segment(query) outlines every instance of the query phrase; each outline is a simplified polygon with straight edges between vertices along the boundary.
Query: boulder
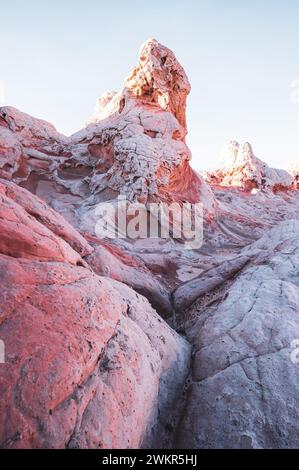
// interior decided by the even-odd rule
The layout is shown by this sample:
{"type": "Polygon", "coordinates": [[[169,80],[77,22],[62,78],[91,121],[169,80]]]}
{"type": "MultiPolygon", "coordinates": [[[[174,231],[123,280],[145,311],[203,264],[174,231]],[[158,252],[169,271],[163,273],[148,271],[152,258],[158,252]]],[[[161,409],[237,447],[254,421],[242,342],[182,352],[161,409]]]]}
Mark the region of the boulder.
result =
{"type": "Polygon", "coordinates": [[[75,267],[66,263],[33,261],[0,255],[1,296],[0,303],[0,337],[5,343],[5,363],[0,366],[0,388],[1,392],[0,415],[0,444],[2,448],[133,448],[152,445],[154,440],[160,441],[160,446],[169,445],[170,429],[174,430],[176,417],[174,411],[188,370],[189,354],[189,344],[171,330],[150,306],[147,300],[124,285],[106,278],[99,277],[83,267],[75,267]]]}

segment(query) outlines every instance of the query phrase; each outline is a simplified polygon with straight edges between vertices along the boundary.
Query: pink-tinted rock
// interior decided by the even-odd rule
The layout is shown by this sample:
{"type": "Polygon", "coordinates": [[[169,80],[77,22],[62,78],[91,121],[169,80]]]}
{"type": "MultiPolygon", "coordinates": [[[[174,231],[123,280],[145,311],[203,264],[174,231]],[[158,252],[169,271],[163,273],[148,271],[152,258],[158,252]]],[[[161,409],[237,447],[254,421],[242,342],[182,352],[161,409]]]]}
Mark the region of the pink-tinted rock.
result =
{"type": "MultiPolygon", "coordinates": [[[[93,252],[88,242],[59,215],[37,198],[13,183],[1,179],[0,184],[0,254],[1,291],[0,296],[0,337],[5,345],[5,363],[0,365],[0,446],[6,448],[60,448],[69,447],[92,448],[127,448],[156,445],[170,445],[178,416],[172,407],[178,398],[188,371],[189,345],[168,327],[144,298],[122,284],[107,278],[101,278],[92,272],[79,253],[86,255],[93,252]]],[[[116,271],[130,261],[127,254],[117,266],[116,271]]],[[[135,276],[142,263],[132,260],[135,276]]],[[[113,270],[112,262],[119,250],[108,259],[113,270]]]]}
{"type": "Polygon", "coordinates": [[[149,39],[141,48],[137,66],[125,82],[122,90],[118,93],[107,94],[98,101],[95,114],[91,119],[87,128],[72,136],[73,146],[87,142],[95,150],[97,145],[99,153],[110,168],[104,177],[101,172],[94,172],[88,183],[96,191],[102,191],[108,187],[127,196],[131,200],[147,201],[152,200],[203,202],[208,212],[213,213],[215,204],[213,196],[207,185],[190,167],[191,153],[184,141],[187,132],[186,119],[186,98],[191,88],[184,70],[170,50],[153,39],[149,39]],[[200,196],[205,192],[205,199],[200,196]]]}
{"type": "Polygon", "coordinates": [[[78,211],[78,199],[83,206],[90,196],[93,201],[88,201],[86,211],[99,200],[123,194],[130,200],[137,200],[141,202],[153,201],[202,202],[207,216],[212,217],[215,211],[216,201],[209,187],[201,177],[194,172],[190,166],[191,153],[185,142],[187,132],[186,119],[186,100],[190,87],[186,74],[173,52],[153,39],[149,39],[141,48],[137,66],[125,82],[120,92],[107,93],[98,101],[96,111],[87,128],[81,130],[69,138],[58,133],[52,125],[38,119],[33,118],[10,107],[0,108],[1,128],[5,135],[0,140],[0,176],[13,180],[46,199],[56,210],[63,211],[70,221],[78,219],[78,227],[83,210],[78,211]],[[68,208],[63,204],[68,195],[68,208]],[[5,158],[1,156],[1,145],[5,154],[5,158]]]}
{"type": "Polygon", "coordinates": [[[186,74],[183,68],[179,63],[171,50],[160,44],[154,39],[150,39],[141,47],[138,65],[126,81],[125,86],[132,95],[142,99],[145,103],[156,104],[162,109],[168,111],[175,116],[182,128],[186,130],[186,100],[191,88],[186,74]]]}
{"type": "Polygon", "coordinates": [[[288,190],[292,189],[294,180],[292,175],[285,170],[271,168],[254,155],[251,145],[248,143],[241,145],[235,141],[230,141],[223,156],[222,166],[218,170],[207,173],[207,180],[212,184],[224,186],[234,186],[249,192],[261,189],[270,189],[273,191],[288,190]]]}
{"type": "Polygon", "coordinates": [[[94,251],[87,259],[88,263],[97,274],[109,277],[118,281],[125,283],[147,298],[158,313],[167,318],[173,314],[173,310],[170,298],[170,293],[167,284],[154,275],[146,266],[140,257],[131,255],[120,249],[116,246],[100,241],[94,237],[88,237],[86,238],[96,243],[94,251]]]}
{"type": "Polygon", "coordinates": [[[64,240],[76,251],[82,256],[90,254],[93,250],[89,244],[63,217],[48,206],[45,202],[33,195],[28,191],[10,182],[4,180],[0,180],[0,194],[3,194],[20,206],[25,210],[28,215],[33,217],[37,221],[41,223],[56,235],[64,240]]]}
{"type": "Polygon", "coordinates": [[[0,197],[1,201],[0,210],[1,214],[0,221],[1,228],[0,249],[0,253],[6,254],[11,256],[52,261],[65,261],[74,264],[85,264],[81,257],[91,253],[93,249],[88,243],[71,225],[66,222],[62,216],[56,213],[51,209],[42,201],[27,191],[10,182],[4,180],[0,180],[0,197]]]}
{"type": "Polygon", "coordinates": [[[60,448],[69,447],[92,448],[133,448],[142,445],[150,445],[158,432],[167,440],[167,428],[175,417],[173,406],[187,373],[189,349],[187,343],[181,339],[160,319],[145,299],[127,287],[105,278],[100,278],[86,269],[55,262],[37,262],[0,255],[1,294],[0,338],[5,342],[6,362],[0,366],[0,387],[1,391],[0,414],[0,447],[11,448],[60,448]]]}
{"type": "Polygon", "coordinates": [[[32,171],[43,172],[49,172],[53,171],[58,162],[62,162],[70,153],[66,151],[65,147],[68,139],[57,132],[53,125],[40,119],[34,118],[11,107],[0,107],[0,177],[4,178],[13,179],[16,183],[27,179],[32,171]]]}
{"type": "Polygon", "coordinates": [[[16,257],[21,257],[31,259],[54,261],[64,261],[73,264],[83,264],[83,260],[79,254],[71,248],[71,246],[41,223],[32,215],[26,211],[23,207],[13,200],[5,195],[5,186],[0,186],[0,229],[1,233],[0,242],[0,253],[16,257]]]}
{"type": "Polygon", "coordinates": [[[271,231],[273,226],[286,219],[299,218],[298,173],[272,169],[255,156],[249,144],[229,143],[227,162],[204,179],[190,167],[191,152],[186,145],[186,101],[190,86],[184,70],[168,48],[151,39],[142,46],[137,65],[119,92],[106,93],[98,100],[95,113],[86,127],[69,138],[59,134],[52,125],[8,107],[0,108],[0,178],[0,253],[0,340],[6,343],[6,362],[0,365],[0,446],[7,448],[71,447],[92,448],[172,447],[174,434],[182,447],[286,447],[298,444],[296,371],[289,359],[289,342],[297,330],[297,223],[288,221],[271,231]],[[126,239],[100,240],[95,235],[97,203],[108,202],[115,204],[120,193],[130,201],[145,203],[148,212],[150,202],[202,202],[204,211],[204,243],[200,249],[190,250],[173,238],[126,239]],[[194,347],[190,381],[186,382],[187,395],[181,393],[189,362],[189,344],[178,336],[156,313],[168,316],[169,323],[188,336],[194,347]]]}
{"type": "Polygon", "coordinates": [[[22,147],[15,135],[5,126],[1,125],[1,120],[0,122],[0,177],[10,179],[18,170],[21,163],[22,147]]]}

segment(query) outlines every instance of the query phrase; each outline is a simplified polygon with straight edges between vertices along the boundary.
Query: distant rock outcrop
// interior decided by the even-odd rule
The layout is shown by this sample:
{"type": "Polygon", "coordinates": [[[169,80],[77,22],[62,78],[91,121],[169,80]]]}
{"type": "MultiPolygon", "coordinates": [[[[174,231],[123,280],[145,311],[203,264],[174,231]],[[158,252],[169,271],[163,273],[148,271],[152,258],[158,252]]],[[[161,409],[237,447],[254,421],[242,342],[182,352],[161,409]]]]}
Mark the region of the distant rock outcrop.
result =
{"type": "Polygon", "coordinates": [[[241,145],[235,141],[230,141],[223,156],[223,161],[221,167],[215,171],[207,173],[206,178],[209,183],[229,187],[237,187],[248,192],[261,189],[270,189],[274,191],[287,190],[293,187],[293,176],[285,170],[271,168],[254,155],[251,145],[248,142],[241,145]]]}

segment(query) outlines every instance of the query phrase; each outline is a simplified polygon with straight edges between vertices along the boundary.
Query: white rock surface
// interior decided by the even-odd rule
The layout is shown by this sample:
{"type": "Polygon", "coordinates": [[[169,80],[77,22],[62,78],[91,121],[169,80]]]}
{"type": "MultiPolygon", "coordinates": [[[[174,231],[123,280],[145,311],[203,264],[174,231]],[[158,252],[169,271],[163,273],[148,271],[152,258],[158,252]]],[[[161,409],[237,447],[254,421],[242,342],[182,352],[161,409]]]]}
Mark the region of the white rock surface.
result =
{"type": "MultiPolygon", "coordinates": [[[[180,446],[191,448],[282,448],[299,446],[299,366],[291,361],[291,342],[299,337],[299,222],[294,220],[281,223],[248,248],[243,250],[242,256],[251,258],[250,262],[229,285],[222,285],[221,295],[205,308],[189,329],[189,337],[194,343],[194,358],[192,370],[192,383],[189,390],[186,408],[183,417],[179,442],[180,446]]],[[[193,308],[196,312],[196,303],[193,308]]]]}

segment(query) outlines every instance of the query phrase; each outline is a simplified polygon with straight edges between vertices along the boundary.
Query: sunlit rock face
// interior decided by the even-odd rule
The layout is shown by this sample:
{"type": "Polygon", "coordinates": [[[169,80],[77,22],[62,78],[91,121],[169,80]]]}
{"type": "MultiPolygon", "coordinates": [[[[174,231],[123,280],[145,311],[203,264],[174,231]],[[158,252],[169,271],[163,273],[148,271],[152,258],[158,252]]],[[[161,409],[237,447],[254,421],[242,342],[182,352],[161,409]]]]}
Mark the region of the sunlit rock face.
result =
{"type": "Polygon", "coordinates": [[[187,132],[186,119],[186,100],[191,88],[185,72],[177,60],[173,52],[153,39],[149,39],[141,48],[137,65],[119,93],[113,92],[105,95],[98,100],[95,113],[90,122],[88,128],[74,135],[73,142],[88,141],[91,152],[104,155],[108,171],[104,178],[100,172],[95,172],[88,183],[97,191],[108,187],[124,194],[130,199],[145,202],[149,200],[183,201],[198,202],[203,200],[202,193],[205,193],[204,203],[208,211],[212,212],[215,201],[208,187],[203,181],[190,167],[191,153],[184,141],[187,132]]]}
{"type": "Polygon", "coordinates": [[[0,177],[4,178],[11,179],[18,183],[27,179],[32,172],[52,172],[60,161],[71,154],[66,151],[67,138],[57,132],[54,126],[47,122],[39,119],[34,118],[11,107],[0,107],[0,177]]]}
{"type": "Polygon", "coordinates": [[[131,200],[147,201],[151,198],[169,201],[199,201],[201,184],[215,203],[211,191],[189,166],[190,152],[185,143],[185,104],[189,86],[185,73],[171,52],[153,40],[145,46],[147,76],[153,88],[152,99],[146,90],[139,64],[135,85],[132,78],[119,94],[108,94],[99,101],[107,114],[70,138],[60,135],[52,125],[9,107],[0,109],[0,205],[1,218],[0,257],[1,293],[0,306],[0,339],[5,342],[6,363],[0,372],[1,405],[0,422],[0,446],[7,448],[60,448],[69,447],[92,448],[122,448],[171,446],[180,408],[178,404],[188,372],[191,346],[166,324],[159,315],[172,316],[169,284],[153,271],[167,271],[167,264],[158,253],[148,264],[132,250],[130,254],[115,243],[111,245],[95,238],[92,225],[84,224],[89,210],[102,200],[112,200],[121,193],[131,200]],[[165,66],[166,85],[158,70],[165,66]],[[164,54],[157,66],[153,65],[160,53],[164,54]],[[134,287],[134,291],[118,280],[134,287]],[[114,108],[118,96],[121,102],[114,108]]]}
{"type": "Polygon", "coordinates": [[[7,448],[50,448],[217,447],[298,447],[298,424],[299,395],[296,377],[297,369],[290,359],[290,341],[298,337],[297,247],[298,223],[287,219],[299,219],[298,171],[273,170],[255,156],[250,145],[230,141],[221,168],[201,178],[190,166],[191,153],[186,144],[186,101],[190,88],[186,74],[173,53],[151,38],[141,48],[137,65],[118,92],[108,92],[97,101],[95,113],[84,128],[69,138],[59,134],[52,125],[9,107],[0,108],[0,339],[5,341],[6,363],[0,365],[0,446],[7,448]],[[100,239],[95,232],[95,209],[100,202],[116,203],[118,195],[125,195],[130,202],[142,202],[148,215],[150,202],[204,203],[204,244],[198,249],[186,250],[184,244],[172,238],[100,239]]]}
{"type": "Polygon", "coordinates": [[[126,99],[138,98],[140,104],[149,105],[156,105],[161,109],[170,112],[177,120],[182,127],[182,133],[186,132],[186,100],[191,88],[186,73],[171,50],[160,44],[155,39],[151,39],[144,43],[141,47],[138,60],[138,65],[134,69],[130,76],[125,80],[123,90],[119,93],[113,92],[107,93],[99,99],[93,121],[97,121],[109,116],[115,112],[119,112],[123,110],[127,104],[126,99]]]}
{"type": "Polygon", "coordinates": [[[98,100],[95,113],[87,127],[68,138],[58,133],[53,126],[41,120],[35,119],[10,107],[1,108],[0,113],[0,177],[10,178],[43,197],[50,192],[59,192],[58,185],[76,198],[94,196],[100,193],[106,198],[122,193],[130,200],[145,202],[152,201],[203,202],[206,213],[212,216],[215,210],[216,201],[209,187],[198,174],[193,171],[189,164],[191,153],[185,142],[187,132],[186,119],[186,99],[191,87],[185,72],[173,53],[153,39],[149,39],[141,48],[137,66],[126,80],[120,92],[108,92],[98,100]]]}
{"type": "Polygon", "coordinates": [[[57,213],[36,197],[13,183],[0,180],[0,270],[1,282],[0,305],[0,337],[5,345],[5,362],[0,369],[0,447],[5,448],[131,448],[154,445],[157,435],[161,436],[157,445],[168,445],[176,422],[175,403],[179,398],[188,370],[190,346],[161,319],[146,299],[121,283],[96,275],[84,259],[94,251],[86,240],[57,213]]]}
{"type": "Polygon", "coordinates": [[[235,141],[230,141],[227,146],[223,151],[221,167],[215,171],[208,173],[207,180],[212,184],[218,184],[222,186],[234,186],[249,192],[253,190],[266,189],[270,189],[274,191],[285,190],[292,189],[294,180],[292,175],[285,170],[270,168],[269,166],[254,155],[251,145],[247,142],[241,145],[235,141]]]}
{"type": "Polygon", "coordinates": [[[0,252],[9,256],[48,261],[64,261],[73,264],[84,264],[82,257],[86,256],[92,253],[93,249],[89,244],[61,215],[57,213],[41,200],[22,188],[19,187],[13,183],[0,179],[0,221],[1,229],[0,252]]]}
{"type": "Polygon", "coordinates": [[[157,429],[162,437],[160,445],[167,443],[169,433],[168,428],[175,426],[175,406],[188,371],[189,346],[162,321],[146,300],[124,285],[97,276],[87,269],[60,262],[41,262],[0,255],[1,285],[1,315],[0,336],[6,346],[6,366],[1,365],[0,442],[2,448],[133,448],[152,445],[157,429]]]}
{"type": "MultiPolygon", "coordinates": [[[[155,279],[144,265],[144,276],[126,273],[116,254],[117,250],[113,249],[114,269],[107,268],[106,263],[108,256],[95,240],[95,206],[103,201],[116,201],[117,196],[123,194],[129,201],[177,203],[203,203],[204,215],[209,218],[214,217],[217,203],[208,184],[194,172],[189,163],[191,153],[185,143],[186,128],[186,101],[190,86],[185,72],[173,53],[152,38],[141,47],[137,66],[127,79],[119,92],[108,92],[98,100],[96,112],[87,127],[70,137],[60,135],[50,123],[34,118],[11,107],[5,107],[0,109],[0,176],[15,182],[44,200],[55,210],[64,216],[78,231],[93,237],[92,245],[96,245],[95,253],[91,259],[96,271],[125,282],[148,297],[156,309],[157,305],[155,298],[161,299],[160,310],[170,316],[172,309],[169,299],[169,284],[161,276],[155,279]]],[[[140,265],[145,264],[132,253],[131,258],[140,265]]]]}

